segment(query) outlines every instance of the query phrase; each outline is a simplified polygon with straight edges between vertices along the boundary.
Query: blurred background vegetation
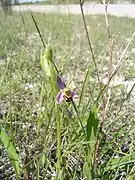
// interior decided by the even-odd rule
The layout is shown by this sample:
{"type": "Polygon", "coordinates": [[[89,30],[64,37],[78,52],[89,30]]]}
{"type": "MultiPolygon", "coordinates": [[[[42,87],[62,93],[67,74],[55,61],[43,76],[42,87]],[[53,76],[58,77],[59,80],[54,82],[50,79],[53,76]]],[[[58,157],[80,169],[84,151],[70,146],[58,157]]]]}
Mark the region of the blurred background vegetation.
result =
{"type": "MultiPolygon", "coordinates": [[[[12,4],[16,5],[20,3],[21,5],[22,3],[25,4],[35,3],[44,4],[54,4],[52,3],[66,4],[70,3],[71,4],[78,4],[79,2],[79,0],[48,0],[38,1],[40,0],[35,1],[31,0],[31,3],[29,0],[27,3],[27,0],[25,2],[22,0],[0,0],[0,4],[2,5],[4,12],[11,10],[11,6],[12,4]]],[[[112,3],[116,4],[123,3],[121,4],[125,3],[123,4],[128,3],[135,3],[135,0],[106,0],[106,3],[112,3]]],[[[87,0],[84,2],[97,3],[102,3],[102,0],[87,0]]]]}

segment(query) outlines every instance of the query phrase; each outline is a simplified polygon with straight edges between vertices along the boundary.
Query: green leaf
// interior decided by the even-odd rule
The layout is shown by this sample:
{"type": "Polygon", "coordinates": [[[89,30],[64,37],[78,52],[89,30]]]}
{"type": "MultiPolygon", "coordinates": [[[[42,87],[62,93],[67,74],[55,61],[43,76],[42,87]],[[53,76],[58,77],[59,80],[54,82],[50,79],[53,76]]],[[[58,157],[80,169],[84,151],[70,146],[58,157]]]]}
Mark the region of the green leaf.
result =
{"type": "Polygon", "coordinates": [[[94,105],[91,110],[89,114],[89,116],[87,120],[87,141],[95,141],[96,140],[96,136],[98,127],[98,122],[97,113],[97,109],[96,105],[94,105]]]}
{"type": "Polygon", "coordinates": [[[50,77],[51,76],[50,71],[50,65],[48,57],[48,55],[49,57],[48,52],[44,51],[46,52],[43,51],[41,54],[40,62],[43,70],[44,70],[45,74],[45,75],[50,77]]]}
{"type": "Polygon", "coordinates": [[[3,128],[2,127],[1,125],[0,130],[0,138],[4,146],[7,151],[9,158],[14,169],[17,176],[18,176],[20,172],[19,163],[19,157],[17,153],[16,154],[16,150],[13,144],[3,128]]]}
{"type": "Polygon", "coordinates": [[[45,163],[46,159],[46,157],[44,153],[42,156],[42,160],[41,158],[42,162],[42,167],[44,168],[45,163]]]}
{"type": "Polygon", "coordinates": [[[52,60],[52,52],[51,47],[50,49],[48,45],[45,50],[45,57],[49,63],[50,60],[51,62],[52,60]]]}
{"type": "Polygon", "coordinates": [[[88,70],[87,70],[84,81],[82,87],[79,100],[79,108],[82,101],[83,95],[84,94],[87,82],[87,80],[89,76],[90,71],[88,70]]]}
{"type": "Polygon", "coordinates": [[[44,71],[47,77],[48,76],[50,78],[49,80],[51,84],[52,88],[52,92],[53,91],[56,97],[57,92],[56,81],[56,74],[57,76],[55,65],[53,62],[52,57],[52,52],[51,47],[50,49],[48,45],[45,50],[44,52],[43,50],[40,61],[42,68],[44,71]]]}
{"type": "Polygon", "coordinates": [[[91,171],[90,165],[87,161],[84,163],[83,170],[83,175],[86,180],[92,180],[91,171]]]}
{"type": "Polygon", "coordinates": [[[64,176],[64,169],[63,167],[60,171],[59,169],[57,180],[61,180],[65,179],[64,176]]]}
{"type": "Polygon", "coordinates": [[[134,163],[135,161],[135,154],[131,155],[130,153],[130,155],[128,154],[122,157],[120,157],[113,159],[111,159],[107,164],[107,170],[112,170],[116,169],[116,168],[121,166],[131,164],[129,163],[134,163]]]}

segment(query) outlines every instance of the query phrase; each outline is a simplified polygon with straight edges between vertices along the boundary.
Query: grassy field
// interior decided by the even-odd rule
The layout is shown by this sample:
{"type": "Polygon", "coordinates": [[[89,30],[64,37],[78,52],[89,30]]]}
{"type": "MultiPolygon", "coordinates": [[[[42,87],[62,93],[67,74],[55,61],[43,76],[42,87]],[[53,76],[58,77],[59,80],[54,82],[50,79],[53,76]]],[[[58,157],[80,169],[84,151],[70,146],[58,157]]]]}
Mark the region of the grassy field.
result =
{"type": "MultiPolygon", "coordinates": [[[[48,1],[37,2],[39,1],[35,2],[31,2],[27,3],[27,2],[21,4],[39,4],[37,5],[41,4],[39,5],[44,4],[44,5],[47,4],[78,4],[81,2],[77,0],[46,0],[48,1]]],[[[101,3],[102,4],[103,3],[102,0],[88,0],[83,2],[88,3],[101,3]]],[[[106,3],[117,4],[119,2],[120,3],[120,1],[116,0],[106,0],[106,3]]],[[[130,0],[132,1],[128,1],[131,3],[135,3],[135,0],[130,0]]],[[[124,1],[125,0],[121,1],[121,3],[124,3],[124,1]]],[[[127,4],[127,1],[126,2],[127,4]]]]}
{"type": "MultiPolygon", "coordinates": [[[[38,2],[39,1],[35,2],[25,2],[21,4],[39,4],[37,5],[41,4],[39,5],[44,4],[42,5],[49,4],[79,4],[79,1],[77,0],[58,0],[60,1],[54,0],[49,1],[51,0],[46,0],[48,1],[44,1],[38,2]]],[[[99,0],[97,0],[93,2],[99,3],[103,3],[99,0]]],[[[92,2],[94,1],[90,0],[87,2],[94,3],[92,2]]]]}
{"type": "MultiPolygon", "coordinates": [[[[134,37],[129,47],[127,46],[134,31],[135,20],[126,18],[108,17],[111,36],[109,40],[104,16],[86,16],[88,30],[97,67],[95,68],[88,43],[84,26],[81,16],[69,15],[33,14],[45,44],[52,49],[53,54],[52,58],[49,49],[45,51],[38,32],[31,15],[28,13],[15,13],[6,17],[0,12],[0,78],[0,120],[1,128],[0,132],[1,144],[1,152],[0,161],[5,165],[4,159],[9,159],[14,172],[12,174],[16,173],[16,179],[28,179],[30,175],[34,179],[38,180],[59,179],[63,180],[70,179],[78,180],[85,179],[105,180],[120,179],[130,180],[135,178],[135,149],[134,145],[135,135],[135,97],[134,83],[135,77],[135,50],[134,46],[135,42],[134,37]],[[56,84],[56,70],[52,63],[52,60],[59,71],[59,75],[64,78],[67,86],[77,94],[77,96],[74,101],[57,104],[55,98],[58,91],[56,84]],[[110,77],[120,59],[121,61],[120,66],[111,79],[110,77]],[[106,87],[104,83],[110,79],[110,81],[106,87]]],[[[5,178],[10,176],[4,169],[5,178]]]]}

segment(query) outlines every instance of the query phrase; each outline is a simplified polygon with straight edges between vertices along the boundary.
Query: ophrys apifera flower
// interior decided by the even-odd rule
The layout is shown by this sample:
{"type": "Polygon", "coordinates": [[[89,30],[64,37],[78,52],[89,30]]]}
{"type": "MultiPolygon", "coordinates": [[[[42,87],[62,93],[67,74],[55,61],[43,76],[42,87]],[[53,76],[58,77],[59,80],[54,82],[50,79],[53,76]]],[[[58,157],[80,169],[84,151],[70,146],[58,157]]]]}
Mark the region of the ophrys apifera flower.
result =
{"type": "Polygon", "coordinates": [[[64,99],[66,102],[70,102],[75,98],[76,94],[74,93],[75,92],[66,87],[66,85],[64,81],[61,77],[57,76],[57,86],[59,87],[60,91],[57,95],[56,98],[57,103],[61,103],[64,99]]]}

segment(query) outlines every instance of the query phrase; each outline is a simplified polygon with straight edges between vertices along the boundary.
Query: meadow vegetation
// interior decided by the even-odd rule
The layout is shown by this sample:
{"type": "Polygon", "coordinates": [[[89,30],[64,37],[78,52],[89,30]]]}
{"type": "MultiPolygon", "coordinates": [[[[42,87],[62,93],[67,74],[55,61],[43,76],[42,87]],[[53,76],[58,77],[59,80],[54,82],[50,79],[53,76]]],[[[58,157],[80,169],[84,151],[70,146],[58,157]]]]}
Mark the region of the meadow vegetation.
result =
{"type": "MultiPolygon", "coordinates": [[[[80,0],[45,0],[47,1],[42,1],[38,2],[40,1],[32,2],[25,2],[21,4],[40,4],[38,5],[45,4],[43,5],[48,4],[79,4],[80,2],[80,0]]],[[[123,3],[121,4],[126,3],[135,3],[135,0],[127,1],[129,0],[122,0],[124,1],[120,0],[122,1],[116,0],[106,0],[106,3],[112,4],[116,4],[123,3]]],[[[88,3],[97,4],[95,3],[99,4],[103,4],[103,1],[101,0],[89,0],[85,1],[85,3],[88,3]]]]}
{"type": "MultiPolygon", "coordinates": [[[[124,179],[128,180],[135,179],[135,148],[134,144],[135,136],[135,92],[134,88],[135,72],[135,39],[134,35],[135,19],[119,18],[108,16],[109,26],[108,30],[104,16],[86,16],[86,22],[96,65],[91,54],[85,27],[81,15],[37,14],[39,13],[13,13],[7,16],[0,12],[0,107],[0,143],[1,153],[0,160],[5,165],[3,161],[6,155],[10,161],[10,165],[14,171],[12,179],[27,179],[31,176],[35,180],[44,179],[57,179],[64,180],[69,179],[80,180],[89,179],[101,180],[124,179]],[[55,96],[59,90],[56,86],[56,74],[63,78],[67,86],[74,91],[77,96],[73,101],[69,102],[64,101],[57,105],[55,96]],[[119,62],[120,63],[114,74],[113,73],[119,62]],[[46,68],[46,63],[48,63],[48,71],[46,68]],[[43,42],[41,41],[41,34],[43,42]],[[51,72],[51,75],[47,75],[51,72]]],[[[10,176],[5,173],[5,179],[10,176]]]]}

